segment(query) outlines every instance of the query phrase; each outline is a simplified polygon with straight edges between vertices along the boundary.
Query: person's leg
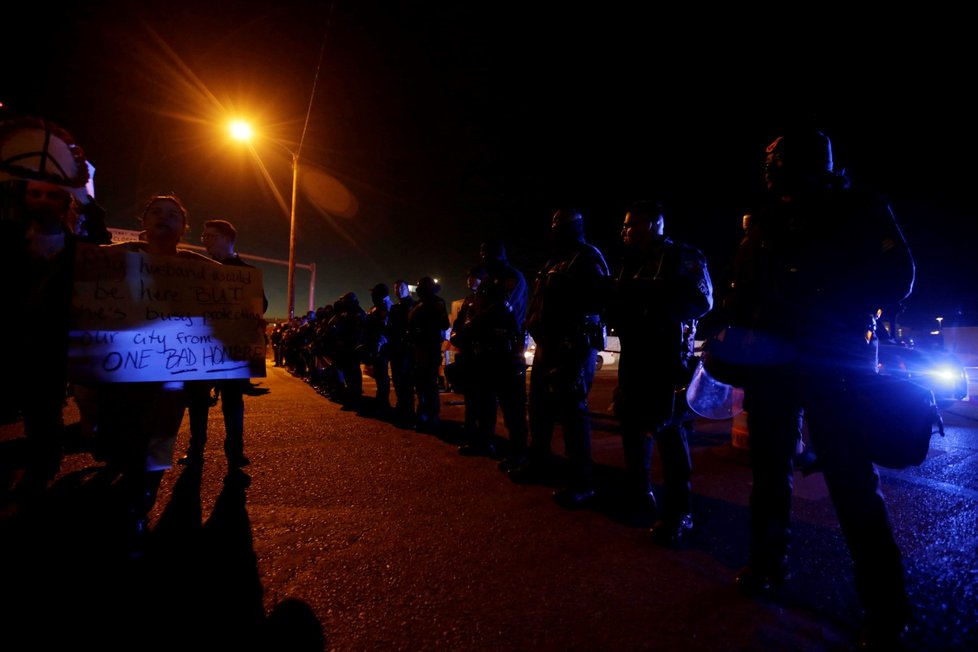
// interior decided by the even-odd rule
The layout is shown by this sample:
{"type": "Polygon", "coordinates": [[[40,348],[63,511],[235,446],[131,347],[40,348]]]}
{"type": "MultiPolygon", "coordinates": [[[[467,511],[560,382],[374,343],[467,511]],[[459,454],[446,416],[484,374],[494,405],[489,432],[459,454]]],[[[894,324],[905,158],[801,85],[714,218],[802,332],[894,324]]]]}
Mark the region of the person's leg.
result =
{"type": "Polygon", "coordinates": [[[652,439],[640,424],[624,418],[620,423],[625,470],[626,492],[626,500],[637,503],[644,502],[654,504],[650,475],[653,444],[652,439]]]}
{"type": "Polygon", "coordinates": [[[374,377],[376,385],[376,404],[378,412],[381,416],[389,411],[391,407],[390,399],[391,381],[388,369],[388,360],[386,356],[378,356],[374,366],[374,377]]]}
{"type": "Polygon", "coordinates": [[[346,383],[346,392],[343,401],[344,408],[348,410],[355,410],[360,409],[363,391],[363,385],[362,372],[359,361],[354,351],[344,358],[343,365],[343,372],[346,383]]]}
{"type": "Polygon", "coordinates": [[[529,437],[527,415],[527,403],[526,370],[524,365],[515,366],[511,363],[505,363],[500,370],[497,385],[497,391],[499,406],[502,413],[509,440],[507,459],[516,464],[526,460],[529,437]]]}
{"type": "Polygon", "coordinates": [[[542,345],[538,342],[535,356],[533,369],[531,373],[528,401],[528,423],[530,438],[529,446],[531,463],[545,463],[552,453],[552,437],[556,419],[556,409],[550,387],[549,378],[552,369],[547,359],[548,355],[542,345]]]}
{"type": "Polygon", "coordinates": [[[416,358],[414,367],[415,389],[417,397],[417,429],[422,432],[431,433],[437,432],[440,427],[440,400],[438,392],[438,370],[440,362],[440,357],[433,360],[429,357],[425,358],[416,358]]]}
{"type": "Polygon", "coordinates": [[[244,444],[243,440],[244,428],[244,418],[243,383],[250,382],[247,380],[223,380],[219,385],[221,392],[221,406],[224,419],[225,429],[224,451],[230,468],[244,467],[250,463],[244,454],[244,444]]]}
{"type": "Polygon", "coordinates": [[[870,636],[895,638],[902,634],[910,618],[911,610],[905,584],[905,571],[900,550],[895,539],[876,468],[852,442],[859,436],[853,432],[851,417],[847,410],[840,410],[838,402],[830,397],[823,397],[807,411],[810,437],[852,559],[856,590],[866,614],[866,626],[870,636]]]}
{"type": "Polygon", "coordinates": [[[212,402],[211,392],[212,384],[206,381],[188,381],[185,385],[185,393],[187,400],[187,410],[190,432],[190,438],[186,454],[177,461],[182,465],[202,463],[207,439],[209,412],[212,402]]]}
{"type": "Polygon", "coordinates": [[[472,423],[474,427],[470,443],[460,449],[461,453],[467,455],[489,455],[495,453],[493,442],[497,411],[497,404],[491,380],[491,368],[487,366],[485,360],[472,360],[473,372],[469,379],[470,391],[467,396],[469,402],[466,409],[467,413],[472,411],[472,423]]]}
{"type": "Polygon", "coordinates": [[[591,424],[588,397],[593,380],[597,352],[592,349],[583,362],[575,359],[562,359],[558,370],[551,378],[552,390],[555,394],[558,407],[558,419],[563,427],[565,451],[571,467],[571,475],[568,488],[554,495],[559,501],[575,508],[590,500],[595,494],[591,448],[591,424]]]}
{"type": "Polygon", "coordinates": [[[663,509],[660,519],[654,524],[651,533],[657,542],[667,545],[677,545],[693,526],[692,509],[691,460],[689,450],[686,424],[682,422],[674,422],[661,429],[654,437],[662,460],[664,491],[663,509]]]}
{"type": "Polygon", "coordinates": [[[619,362],[618,383],[614,393],[614,411],[619,420],[626,476],[626,501],[637,511],[655,511],[656,505],[652,489],[650,476],[653,450],[653,441],[650,434],[671,412],[671,390],[667,405],[654,405],[652,399],[661,395],[649,381],[651,362],[644,357],[630,354],[619,362]]]}
{"type": "Polygon", "coordinates": [[[392,382],[395,392],[395,413],[398,424],[404,426],[412,426],[415,418],[415,397],[413,383],[411,358],[406,352],[397,352],[391,356],[391,368],[392,382]]]}
{"type": "Polygon", "coordinates": [[[507,463],[500,466],[514,481],[529,483],[550,481],[552,473],[552,440],[557,411],[548,380],[550,367],[545,348],[538,341],[532,370],[530,374],[529,389],[527,401],[529,441],[528,452],[526,461],[514,460],[512,464],[507,463]]]}
{"type": "Polygon", "coordinates": [[[748,565],[738,576],[738,586],[745,593],[752,594],[766,590],[787,577],[787,557],[790,535],[790,515],[793,485],[793,459],[801,426],[802,412],[792,394],[786,387],[778,387],[778,379],[772,378],[763,384],[748,389],[749,401],[748,415],[749,443],[753,482],[750,499],[750,525],[751,539],[748,565]]]}

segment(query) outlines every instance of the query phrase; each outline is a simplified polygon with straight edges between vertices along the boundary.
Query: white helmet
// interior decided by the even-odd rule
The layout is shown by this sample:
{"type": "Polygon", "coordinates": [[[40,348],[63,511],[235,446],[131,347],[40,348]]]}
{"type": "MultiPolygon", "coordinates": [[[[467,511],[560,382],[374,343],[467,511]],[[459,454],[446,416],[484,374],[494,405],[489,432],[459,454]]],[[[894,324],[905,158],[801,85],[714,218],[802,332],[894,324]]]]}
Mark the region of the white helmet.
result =
{"type": "Polygon", "coordinates": [[[36,118],[20,117],[0,122],[0,181],[11,179],[21,179],[43,181],[67,188],[84,188],[89,179],[89,171],[83,151],[68,133],[51,122],[36,118]]]}

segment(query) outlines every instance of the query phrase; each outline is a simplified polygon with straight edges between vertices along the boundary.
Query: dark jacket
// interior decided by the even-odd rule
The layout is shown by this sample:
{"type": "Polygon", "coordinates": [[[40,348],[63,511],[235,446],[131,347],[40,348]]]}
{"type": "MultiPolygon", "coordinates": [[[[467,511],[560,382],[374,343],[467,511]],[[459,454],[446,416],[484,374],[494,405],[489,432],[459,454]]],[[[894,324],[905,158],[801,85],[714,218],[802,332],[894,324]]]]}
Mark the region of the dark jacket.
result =
{"type": "Polygon", "coordinates": [[[747,232],[740,245],[735,260],[731,292],[723,304],[731,323],[751,329],[758,338],[771,344],[772,359],[762,361],[771,364],[791,361],[801,355],[813,361],[819,359],[831,361],[862,353],[875,325],[875,313],[880,307],[898,304],[912,292],[915,271],[912,255],[889,207],[883,200],[845,188],[827,188],[812,191],[785,201],[775,197],[752,214],[747,232]]]}

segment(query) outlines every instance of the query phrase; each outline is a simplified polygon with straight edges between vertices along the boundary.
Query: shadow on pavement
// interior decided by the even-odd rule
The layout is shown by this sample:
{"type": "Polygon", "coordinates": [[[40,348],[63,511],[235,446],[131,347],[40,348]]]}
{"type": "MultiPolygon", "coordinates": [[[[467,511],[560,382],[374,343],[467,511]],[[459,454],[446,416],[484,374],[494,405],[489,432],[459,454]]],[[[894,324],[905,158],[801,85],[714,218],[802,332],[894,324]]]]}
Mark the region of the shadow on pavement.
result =
{"type": "Polygon", "coordinates": [[[177,479],[168,503],[138,556],[126,544],[123,511],[112,472],[103,467],[91,467],[61,477],[41,498],[0,520],[0,628],[6,641],[22,641],[31,649],[151,650],[176,648],[245,650],[324,649],[325,634],[309,608],[297,600],[284,601],[266,617],[246,501],[247,476],[242,473],[228,477],[209,518],[202,524],[200,468],[185,468],[177,479]]]}

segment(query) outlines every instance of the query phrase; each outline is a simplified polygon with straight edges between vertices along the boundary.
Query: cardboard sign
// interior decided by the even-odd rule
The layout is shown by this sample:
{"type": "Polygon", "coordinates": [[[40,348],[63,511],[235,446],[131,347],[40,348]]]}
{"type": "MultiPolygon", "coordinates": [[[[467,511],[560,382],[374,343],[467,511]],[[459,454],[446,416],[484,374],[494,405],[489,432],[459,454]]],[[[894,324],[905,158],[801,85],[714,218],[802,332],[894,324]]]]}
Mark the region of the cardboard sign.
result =
{"type": "Polygon", "coordinates": [[[69,378],[77,383],[208,380],[265,377],[265,352],[262,273],[257,268],[222,265],[199,256],[154,256],[116,246],[79,245],[75,270],[69,348],[69,378]]]}

